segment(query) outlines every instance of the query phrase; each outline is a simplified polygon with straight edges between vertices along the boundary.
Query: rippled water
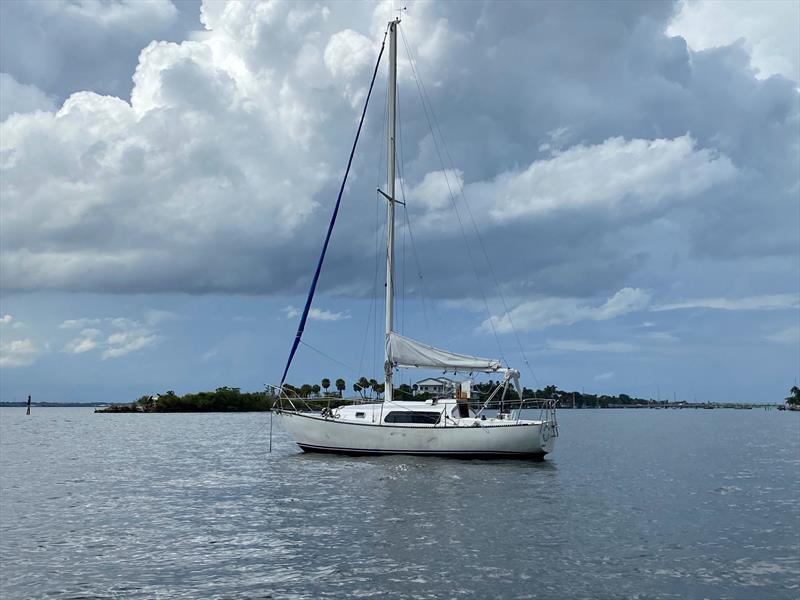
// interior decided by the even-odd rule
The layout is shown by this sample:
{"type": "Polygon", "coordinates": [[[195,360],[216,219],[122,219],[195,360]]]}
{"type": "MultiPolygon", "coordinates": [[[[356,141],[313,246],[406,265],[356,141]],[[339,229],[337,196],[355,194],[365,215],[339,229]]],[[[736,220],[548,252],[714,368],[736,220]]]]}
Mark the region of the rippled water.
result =
{"type": "Polygon", "coordinates": [[[146,415],[94,415],[90,409],[36,409],[30,418],[19,408],[0,408],[0,595],[4,598],[314,598],[337,597],[425,598],[799,598],[800,587],[800,415],[771,411],[584,410],[560,412],[561,434],[555,451],[545,462],[489,461],[407,457],[359,458],[301,454],[276,424],[273,451],[269,455],[267,414],[146,415]]]}

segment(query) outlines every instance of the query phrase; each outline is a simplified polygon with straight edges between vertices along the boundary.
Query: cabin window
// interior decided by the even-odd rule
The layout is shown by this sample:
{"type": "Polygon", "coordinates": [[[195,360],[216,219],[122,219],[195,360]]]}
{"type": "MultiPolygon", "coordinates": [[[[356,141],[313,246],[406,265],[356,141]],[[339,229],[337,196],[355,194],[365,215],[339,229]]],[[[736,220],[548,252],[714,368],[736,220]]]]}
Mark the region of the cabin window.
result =
{"type": "Polygon", "coordinates": [[[437,412],[400,411],[388,412],[384,420],[387,423],[403,423],[426,424],[435,424],[439,422],[441,413],[437,412]]]}
{"type": "Polygon", "coordinates": [[[365,418],[365,412],[356,412],[355,416],[357,417],[355,418],[365,418]]]}

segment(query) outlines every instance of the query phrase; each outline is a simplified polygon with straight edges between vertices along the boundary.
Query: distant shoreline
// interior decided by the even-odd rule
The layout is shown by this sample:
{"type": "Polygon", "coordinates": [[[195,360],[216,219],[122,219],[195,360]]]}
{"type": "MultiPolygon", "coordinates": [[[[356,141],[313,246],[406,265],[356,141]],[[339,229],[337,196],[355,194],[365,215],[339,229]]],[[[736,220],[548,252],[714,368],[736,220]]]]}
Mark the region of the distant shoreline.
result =
{"type": "MultiPolygon", "coordinates": [[[[105,407],[110,405],[109,403],[91,402],[32,402],[31,407],[46,408],[51,407],[55,408],[62,407],[105,407]]],[[[0,407],[26,407],[28,402],[22,401],[12,401],[10,402],[4,401],[0,403],[0,407]]]]}
{"type": "MultiPolygon", "coordinates": [[[[573,407],[568,405],[557,405],[558,410],[636,409],[664,410],[669,409],[729,409],[744,410],[769,408],[773,409],[782,408],[784,404],[750,403],[746,404],[736,403],[693,403],[681,404],[673,404],[631,405],[633,404],[618,405],[573,407]]],[[[78,402],[32,402],[31,407],[36,408],[108,408],[112,410],[96,411],[107,413],[126,413],[145,414],[157,411],[137,411],[129,409],[131,403],[108,403],[88,402],[84,403],[78,402]]],[[[194,410],[160,411],[166,413],[182,412],[186,413],[231,412],[270,412],[270,408],[251,410],[206,410],[198,409],[194,410]]],[[[28,403],[17,401],[0,402],[0,408],[25,408],[28,403]]]]}
{"type": "MultiPolygon", "coordinates": [[[[170,413],[241,412],[270,412],[280,401],[271,391],[242,392],[240,388],[224,386],[214,390],[178,395],[171,390],[161,394],[144,395],[132,402],[33,402],[32,407],[92,407],[99,413],[170,413]]],[[[748,402],[702,402],[673,399],[636,398],[623,393],[615,396],[588,394],[583,392],[559,390],[554,384],[540,389],[521,389],[522,397],[531,400],[553,400],[559,410],[608,409],[725,409],[748,410],[757,409],[800,410],[800,388],[791,388],[792,395],[782,404],[771,402],[760,403],[748,402]]],[[[289,396],[297,399],[311,410],[321,410],[360,401],[380,402],[382,391],[378,382],[362,377],[351,387],[360,395],[349,398],[343,398],[347,383],[342,379],[335,380],[336,391],[330,391],[332,380],[326,378],[321,380],[321,385],[302,384],[299,388],[288,384],[284,386],[289,396]]],[[[438,397],[451,397],[420,390],[403,383],[396,391],[395,400],[423,402],[438,397]]],[[[491,399],[494,386],[492,381],[474,385],[470,404],[476,407],[482,405],[487,398],[491,399]]],[[[519,402],[517,390],[508,390],[508,396],[504,401],[508,408],[519,402]]],[[[0,407],[26,407],[25,401],[0,402],[0,407]]],[[[495,399],[492,407],[498,404],[499,400],[495,399]]]]}

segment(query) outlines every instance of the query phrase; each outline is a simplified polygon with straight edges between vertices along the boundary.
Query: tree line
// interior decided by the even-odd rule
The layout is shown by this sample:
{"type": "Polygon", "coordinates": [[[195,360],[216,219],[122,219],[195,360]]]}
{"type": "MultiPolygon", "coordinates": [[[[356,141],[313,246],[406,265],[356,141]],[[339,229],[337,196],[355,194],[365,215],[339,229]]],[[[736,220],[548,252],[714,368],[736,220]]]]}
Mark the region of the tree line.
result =
{"type": "MultiPolygon", "coordinates": [[[[221,412],[266,411],[271,410],[277,402],[277,398],[271,391],[245,392],[235,387],[221,387],[212,392],[187,393],[181,397],[171,390],[162,394],[146,395],[129,404],[116,404],[99,409],[95,412],[221,412]]],[[[669,401],[633,397],[623,393],[616,395],[604,395],[586,394],[582,392],[561,390],[554,385],[549,385],[539,389],[523,388],[523,398],[557,399],[559,407],[600,408],[625,405],[667,405],[669,401]]],[[[307,399],[312,405],[316,399],[328,404],[329,399],[343,399],[348,383],[341,377],[332,382],[324,377],[319,384],[284,385],[289,395],[307,399]]],[[[350,387],[363,400],[381,400],[385,391],[383,383],[361,376],[350,387]]],[[[434,395],[427,392],[420,392],[417,385],[401,384],[395,390],[395,399],[426,401],[434,395]]],[[[479,403],[485,401],[501,382],[490,380],[472,385],[472,402],[479,403]]],[[[793,386],[786,400],[788,404],[800,406],[800,388],[793,386]]],[[[505,397],[508,402],[519,399],[516,390],[509,386],[505,397]]]]}
{"type": "Polygon", "coordinates": [[[182,396],[177,395],[174,391],[170,390],[162,394],[146,395],[129,404],[116,404],[96,410],[95,412],[142,412],[151,413],[174,412],[236,412],[269,411],[274,407],[276,399],[274,395],[266,391],[258,392],[241,392],[240,388],[230,387],[221,387],[212,392],[188,393],[182,396]]]}

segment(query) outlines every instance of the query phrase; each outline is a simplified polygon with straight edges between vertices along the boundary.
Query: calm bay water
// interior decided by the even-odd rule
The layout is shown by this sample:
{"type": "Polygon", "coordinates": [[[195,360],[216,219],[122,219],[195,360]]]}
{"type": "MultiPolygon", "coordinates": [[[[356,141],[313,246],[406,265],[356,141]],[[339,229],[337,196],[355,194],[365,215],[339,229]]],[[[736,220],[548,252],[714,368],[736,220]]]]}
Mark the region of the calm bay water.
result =
{"type": "Polygon", "coordinates": [[[559,412],[561,435],[554,452],[545,462],[487,461],[407,457],[357,458],[302,454],[276,424],[272,454],[268,454],[268,415],[261,414],[143,415],[94,415],[91,409],[36,409],[30,418],[19,408],[0,408],[0,596],[4,598],[320,598],[331,597],[434,598],[698,598],[775,599],[800,597],[800,413],[754,410],[588,410],[559,412]]]}

